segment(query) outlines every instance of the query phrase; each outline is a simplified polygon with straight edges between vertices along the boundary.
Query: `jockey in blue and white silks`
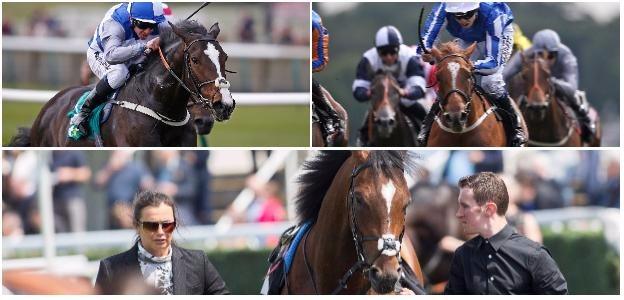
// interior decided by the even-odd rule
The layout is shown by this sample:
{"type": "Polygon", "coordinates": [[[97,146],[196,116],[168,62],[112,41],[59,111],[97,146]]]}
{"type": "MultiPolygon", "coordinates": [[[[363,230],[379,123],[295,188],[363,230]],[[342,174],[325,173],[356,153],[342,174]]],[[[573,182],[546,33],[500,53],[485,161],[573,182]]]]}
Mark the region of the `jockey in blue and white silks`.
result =
{"type": "MultiPolygon", "coordinates": [[[[544,51],[548,54],[547,58],[551,64],[551,81],[555,87],[556,93],[573,109],[581,124],[583,141],[589,142],[596,130],[596,124],[589,116],[589,103],[587,103],[583,92],[578,92],[578,84],[579,74],[577,58],[567,46],[561,43],[559,35],[554,30],[548,29],[537,31],[532,39],[532,46],[525,50],[523,54],[527,57],[531,57],[537,52],[544,51]]],[[[520,55],[515,55],[509,62],[503,73],[504,78],[507,82],[522,70],[522,59],[520,55]]]]}
{"type": "MultiPolygon", "coordinates": [[[[441,29],[445,22],[447,31],[456,38],[464,49],[476,41],[477,47],[471,58],[474,64],[476,74],[480,76],[480,85],[495,105],[513,115],[510,119],[514,134],[510,143],[514,146],[520,146],[526,143],[526,136],[521,126],[520,117],[512,106],[505,87],[502,72],[511,55],[513,44],[513,28],[512,23],[514,18],[511,9],[503,2],[449,2],[436,4],[428,16],[422,35],[424,44],[427,49],[431,48],[436,40],[441,29]]],[[[438,111],[439,105],[434,105],[423,125],[419,138],[419,143],[426,143],[429,131],[435,115],[438,111]]],[[[417,53],[422,54],[423,50],[418,47],[417,53]]]]}
{"type": "MultiPolygon", "coordinates": [[[[365,102],[370,100],[371,94],[370,86],[373,78],[378,71],[387,71],[393,74],[397,80],[401,88],[400,109],[409,117],[413,124],[418,124],[417,120],[422,120],[426,113],[426,111],[422,104],[417,101],[425,96],[426,86],[423,69],[420,63],[420,60],[413,49],[403,43],[402,35],[396,27],[390,25],[380,28],[375,35],[375,47],[371,48],[366,51],[358,64],[356,71],[356,77],[353,83],[352,88],[353,95],[356,100],[360,102],[365,102]]],[[[364,145],[368,144],[366,131],[368,125],[366,119],[360,131],[360,143],[364,145]]]]}
{"type": "Polygon", "coordinates": [[[162,2],[154,2],[133,2],[117,4],[108,10],[88,44],[87,55],[87,60],[92,71],[100,80],[89,94],[78,113],[72,117],[68,131],[68,137],[77,140],[87,135],[87,120],[92,109],[106,100],[106,96],[114,90],[122,86],[129,77],[129,66],[146,60],[146,49],[157,50],[159,45],[159,28],[168,27],[163,11],[162,2]]]}

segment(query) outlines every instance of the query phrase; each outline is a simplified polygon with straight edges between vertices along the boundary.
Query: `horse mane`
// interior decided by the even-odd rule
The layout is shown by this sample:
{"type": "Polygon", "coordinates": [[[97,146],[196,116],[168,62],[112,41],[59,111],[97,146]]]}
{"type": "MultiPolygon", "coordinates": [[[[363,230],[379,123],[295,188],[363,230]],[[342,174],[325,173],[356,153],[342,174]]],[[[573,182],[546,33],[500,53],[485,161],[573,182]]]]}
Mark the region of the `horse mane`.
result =
{"type": "Polygon", "coordinates": [[[462,52],[464,49],[460,46],[458,42],[454,41],[453,41],[442,43],[439,45],[435,47],[445,55],[462,52]]]}
{"type": "MultiPolygon", "coordinates": [[[[297,215],[300,222],[315,221],[318,216],[322,203],[327,191],[332,183],[336,174],[345,161],[351,156],[351,151],[321,151],[315,158],[305,162],[302,169],[305,173],[299,176],[297,181],[301,186],[295,201],[297,215]]],[[[371,164],[374,173],[382,172],[387,177],[395,181],[398,174],[391,172],[395,168],[399,168],[410,174],[420,173],[420,168],[416,161],[418,157],[411,152],[405,151],[371,151],[367,161],[371,164]]],[[[399,174],[403,177],[403,172],[399,174]]]]}

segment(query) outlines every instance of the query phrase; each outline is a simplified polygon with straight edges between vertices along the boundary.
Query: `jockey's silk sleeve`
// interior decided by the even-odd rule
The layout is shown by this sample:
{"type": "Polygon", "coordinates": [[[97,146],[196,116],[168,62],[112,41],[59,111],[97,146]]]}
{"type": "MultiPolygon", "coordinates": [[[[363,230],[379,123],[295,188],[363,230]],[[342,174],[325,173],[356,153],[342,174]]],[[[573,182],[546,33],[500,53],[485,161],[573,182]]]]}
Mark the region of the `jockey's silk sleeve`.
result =
{"type": "Polygon", "coordinates": [[[111,20],[102,24],[103,25],[101,37],[104,50],[104,58],[110,65],[125,63],[143,53],[147,41],[133,40],[128,40],[124,42],[124,31],[120,24],[112,20],[111,20]]]}

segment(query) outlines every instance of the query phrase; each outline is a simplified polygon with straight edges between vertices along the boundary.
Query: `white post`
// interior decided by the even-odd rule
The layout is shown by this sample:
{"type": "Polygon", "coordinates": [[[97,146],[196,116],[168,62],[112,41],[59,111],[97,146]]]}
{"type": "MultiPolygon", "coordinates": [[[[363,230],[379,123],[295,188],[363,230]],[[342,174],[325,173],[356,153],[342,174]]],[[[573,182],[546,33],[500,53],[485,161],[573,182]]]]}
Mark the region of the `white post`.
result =
{"type": "Polygon", "coordinates": [[[43,151],[37,151],[38,163],[37,171],[38,173],[38,196],[39,208],[41,216],[41,229],[44,242],[43,249],[48,271],[52,271],[54,260],[56,255],[55,234],[54,218],[52,192],[52,182],[51,173],[49,167],[51,151],[41,150],[43,151]]]}
{"type": "Polygon", "coordinates": [[[299,166],[298,163],[298,159],[299,153],[302,153],[304,151],[293,151],[289,157],[286,162],[285,169],[285,193],[286,199],[285,203],[289,220],[294,220],[296,214],[295,207],[294,203],[296,194],[299,186],[297,182],[297,175],[299,166]]]}

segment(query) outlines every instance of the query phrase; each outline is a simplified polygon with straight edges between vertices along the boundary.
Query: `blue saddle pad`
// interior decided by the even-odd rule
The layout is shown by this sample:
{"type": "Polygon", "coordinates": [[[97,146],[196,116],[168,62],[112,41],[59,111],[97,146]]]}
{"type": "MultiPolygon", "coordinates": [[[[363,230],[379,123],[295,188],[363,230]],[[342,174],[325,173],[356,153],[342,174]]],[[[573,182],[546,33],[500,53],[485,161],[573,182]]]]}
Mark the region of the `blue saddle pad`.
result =
{"type": "Polygon", "coordinates": [[[309,229],[311,228],[312,222],[308,222],[301,225],[301,228],[297,232],[283,258],[285,274],[288,274],[290,268],[292,264],[298,245],[309,229]]]}
{"type": "MultiPolygon", "coordinates": [[[[112,94],[108,95],[106,102],[101,104],[94,108],[89,117],[89,129],[90,133],[89,137],[93,139],[96,136],[100,135],[100,125],[106,122],[110,115],[112,108],[113,102],[117,96],[119,89],[116,89],[112,94]]],[[[68,112],[67,116],[70,118],[77,114],[82,106],[83,106],[90,91],[86,91],[81,95],[73,109],[68,112]]]]}

